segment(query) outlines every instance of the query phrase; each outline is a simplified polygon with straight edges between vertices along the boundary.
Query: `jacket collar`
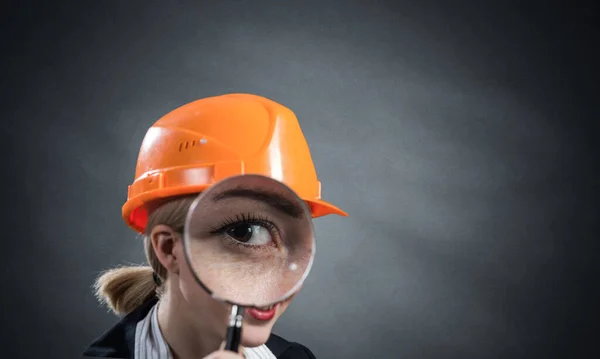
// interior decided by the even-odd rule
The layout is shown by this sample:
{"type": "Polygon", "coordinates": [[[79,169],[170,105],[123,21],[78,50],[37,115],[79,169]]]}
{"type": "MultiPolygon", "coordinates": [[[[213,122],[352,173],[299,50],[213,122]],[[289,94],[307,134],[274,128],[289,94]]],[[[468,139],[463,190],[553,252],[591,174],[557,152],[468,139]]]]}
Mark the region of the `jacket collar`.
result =
{"type": "MultiPolygon", "coordinates": [[[[158,298],[154,297],[147,301],[135,310],[127,315],[114,326],[97,339],[84,351],[83,355],[88,357],[107,358],[130,359],[134,359],[135,332],[137,323],[145,318],[154,305],[158,302],[158,298]]],[[[277,358],[288,348],[293,345],[286,340],[272,333],[266,344],[266,345],[277,358]]]]}
{"type": "Polygon", "coordinates": [[[135,334],[136,326],[139,321],[143,320],[152,308],[158,301],[158,297],[153,297],[135,310],[127,315],[113,327],[106,332],[92,343],[83,353],[84,356],[93,357],[113,358],[128,359],[133,358],[135,339],[135,334]]]}

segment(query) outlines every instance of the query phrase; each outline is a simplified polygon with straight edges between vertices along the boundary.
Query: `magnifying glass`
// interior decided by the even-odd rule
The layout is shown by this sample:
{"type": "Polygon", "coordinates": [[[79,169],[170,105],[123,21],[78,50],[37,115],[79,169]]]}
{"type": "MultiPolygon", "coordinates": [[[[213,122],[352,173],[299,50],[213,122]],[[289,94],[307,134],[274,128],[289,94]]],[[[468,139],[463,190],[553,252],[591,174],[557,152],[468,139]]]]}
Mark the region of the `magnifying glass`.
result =
{"type": "Polygon", "coordinates": [[[309,272],[312,265],[315,251],[314,231],[311,214],[306,203],[284,184],[272,178],[259,175],[240,175],[227,178],[214,184],[195,199],[187,215],[184,231],[184,243],[186,260],[198,284],[215,299],[230,305],[232,309],[226,334],[226,350],[237,352],[240,343],[244,310],[264,315],[274,310],[273,306],[286,300],[298,291],[309,272]]]}

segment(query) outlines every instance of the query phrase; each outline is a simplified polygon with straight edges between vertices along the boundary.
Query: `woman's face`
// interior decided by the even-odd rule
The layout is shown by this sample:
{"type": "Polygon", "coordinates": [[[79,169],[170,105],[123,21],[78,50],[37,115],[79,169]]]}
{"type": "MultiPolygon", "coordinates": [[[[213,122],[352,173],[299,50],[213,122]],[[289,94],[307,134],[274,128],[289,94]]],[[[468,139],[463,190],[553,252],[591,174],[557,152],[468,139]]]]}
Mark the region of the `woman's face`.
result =
{"type": "Polygon", "coordinates": [[[312,264],[314,242],[312,228],[312,218],[303,201],[299,199],[289,189],[259,178],[253,180],[246,177],[242,181],[219,185],[206,192],[201,201],[197,203],[189,219],[186,242],[177,241],[175,250],[178,258],[190,259],[181,261],[179,277],[179,289],[197,321],[195,326],[222,337],[227,329],[230,307],[214,299],[197,283],[196,276],[215,294],[231,302],[243,304],[253,303],[262,308],[246,308],[242,333],[242,345],[248,347],[258,346],[266,342],[276,321],[288,307],[292,297],[271,307],[266,305],[280,300],[296,290],[312,264]]]}
{"type": "MultiPolygon", "coordinates": [[[[224,337],[228,325],[230,310],[229,306],[212,298],[196,281],[189,266],[183,265],[180,270],[178,278],[179,282],[179,289],[193,316],[193,326],[203,333],[218,337],[224,337]]],[[[275,306],[272,318],[266,318],[256,319],[247,312],[244,317],[241,345],[247,347],[255,347],[264,344],[270,336],[273,326],[278,319],[285,311],[291,302],[293,297],[275,306]]],[[[176,245],[176,252],[180,252],[179,255],[184,255],[182,245],[176,245]]]]}

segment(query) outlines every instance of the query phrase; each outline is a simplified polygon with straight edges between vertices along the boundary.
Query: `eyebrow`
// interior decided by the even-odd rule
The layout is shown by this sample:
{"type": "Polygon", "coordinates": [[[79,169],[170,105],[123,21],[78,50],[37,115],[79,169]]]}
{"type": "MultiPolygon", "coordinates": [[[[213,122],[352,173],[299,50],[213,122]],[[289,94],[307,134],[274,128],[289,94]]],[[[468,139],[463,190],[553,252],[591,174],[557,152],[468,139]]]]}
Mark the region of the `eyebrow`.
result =
{"type": "Polygon", "coordinates": [[[246,188],[234,188],[236,189],[231,189],[218,194],[211,199],[215,201],[223,200],[229,198],[241,198],[239,197],[247,198],[265,203],[271,207],[287,215],[297,219],[302,217],[303,213],[302,208],[298,205],[282,196],[276,193],[246,188]]]}

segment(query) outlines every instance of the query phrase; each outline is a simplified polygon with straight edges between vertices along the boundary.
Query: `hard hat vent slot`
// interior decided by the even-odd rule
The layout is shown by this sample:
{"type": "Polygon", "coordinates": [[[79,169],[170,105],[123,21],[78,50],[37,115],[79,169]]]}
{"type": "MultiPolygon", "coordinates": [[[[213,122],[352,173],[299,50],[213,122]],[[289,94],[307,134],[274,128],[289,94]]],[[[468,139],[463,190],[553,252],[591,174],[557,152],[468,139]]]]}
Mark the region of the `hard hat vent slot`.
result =
{"type": "Polygon", "coordinates": [[[199,139],[201,140],[195,140],[180,142],[179,147],[179,152],[193,148],[199,145],[203,145],[206,144],[207,140],[204,138],[199,139]]]}

